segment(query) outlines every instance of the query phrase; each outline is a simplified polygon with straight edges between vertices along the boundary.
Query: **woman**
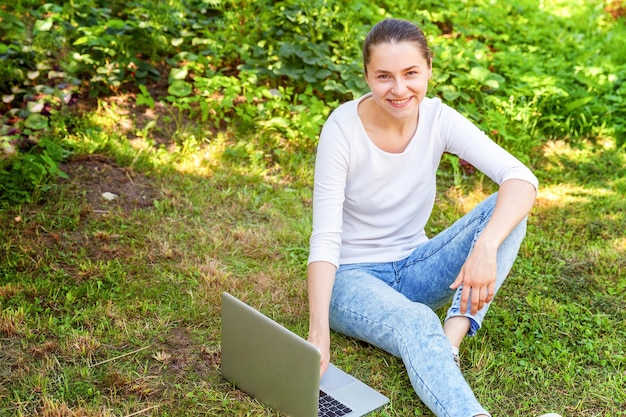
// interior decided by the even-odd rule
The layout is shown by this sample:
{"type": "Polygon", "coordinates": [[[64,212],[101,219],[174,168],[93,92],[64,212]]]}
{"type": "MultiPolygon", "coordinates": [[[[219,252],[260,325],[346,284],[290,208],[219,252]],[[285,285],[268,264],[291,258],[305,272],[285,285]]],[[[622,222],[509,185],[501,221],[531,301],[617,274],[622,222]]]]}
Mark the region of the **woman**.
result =
{"type": "Polygon", "coordinates": [[[343,104],[330,115],[321,132],[315,170],[313,221],[308,270],[308,287],[310,316],[309,339],[322,353],[321,374],[327,369],[330,357],[330,329],[367,342],[402,358],[414,389],[425,404],[438,416],[489,416],[465,381],[458,366],[458,349],[465,335],[474,335],[479,328],[490,304],[513,264],[526,229],[526,218],[535,201],[538,180],[530,170],[483,134],[477,127],[438,99],[425,97],[432,72],[432,56],[422,31],[410,22],[388,18],[374,26],[366,38],[363,49],[364,75],[371,92],[358,99],[343,104]],[[456,223],[432,239],[426,237],[424,228],[435,203],[435,174],[443,152],[455,154],[469,162],[499,184],[499,192],[488,198],[456,223]],[[452,300],[443,327],[434,311],[452,300]]]}

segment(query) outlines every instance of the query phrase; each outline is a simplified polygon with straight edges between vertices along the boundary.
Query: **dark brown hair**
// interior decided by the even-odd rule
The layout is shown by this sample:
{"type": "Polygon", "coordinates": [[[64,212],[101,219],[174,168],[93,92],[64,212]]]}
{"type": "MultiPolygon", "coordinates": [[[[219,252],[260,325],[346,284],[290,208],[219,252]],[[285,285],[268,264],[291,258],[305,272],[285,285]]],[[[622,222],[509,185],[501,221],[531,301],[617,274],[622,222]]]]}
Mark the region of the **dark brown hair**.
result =
{"type": "Polygon", "coordinates": [[[388,18],[377,23],[370,31],[367,36],[363,45],[363,61],[364,71],[367,75],[367,66],[370,61],[370,55],[372,47],[382,43],[395,43],[407,41],[416,43],[425,59],[428,63],[432,63],[432,53],[428,46],[426,38],[422,30],[417,26],[409,21],[390,18],[388,18]]]}

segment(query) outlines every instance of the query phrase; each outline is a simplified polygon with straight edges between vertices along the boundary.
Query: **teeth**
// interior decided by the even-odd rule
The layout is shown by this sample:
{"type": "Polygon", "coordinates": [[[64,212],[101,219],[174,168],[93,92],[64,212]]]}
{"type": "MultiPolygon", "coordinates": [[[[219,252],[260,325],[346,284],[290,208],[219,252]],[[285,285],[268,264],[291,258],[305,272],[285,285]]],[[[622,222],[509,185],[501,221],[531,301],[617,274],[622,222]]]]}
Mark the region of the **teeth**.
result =
{"type": "Polygon", "coordinates": [[[409,101],[411,99],[409,98],[402,100],[389,100],[395,105],[400,105],[405,103],[409,101]]]}

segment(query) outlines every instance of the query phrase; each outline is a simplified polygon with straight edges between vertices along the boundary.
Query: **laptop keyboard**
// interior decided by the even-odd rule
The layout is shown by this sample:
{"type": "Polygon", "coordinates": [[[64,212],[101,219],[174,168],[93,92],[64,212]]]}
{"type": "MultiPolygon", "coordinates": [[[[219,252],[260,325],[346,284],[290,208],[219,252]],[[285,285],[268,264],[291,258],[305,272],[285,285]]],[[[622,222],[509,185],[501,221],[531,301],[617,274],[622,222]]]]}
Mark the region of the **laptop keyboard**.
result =
{"type": "Polygon", "coordinates": [[[320,390],[319,404],[318,417],[338,417],[343,416],[353,411],[348,407],[329,395],[324,392],[320,390]]]}

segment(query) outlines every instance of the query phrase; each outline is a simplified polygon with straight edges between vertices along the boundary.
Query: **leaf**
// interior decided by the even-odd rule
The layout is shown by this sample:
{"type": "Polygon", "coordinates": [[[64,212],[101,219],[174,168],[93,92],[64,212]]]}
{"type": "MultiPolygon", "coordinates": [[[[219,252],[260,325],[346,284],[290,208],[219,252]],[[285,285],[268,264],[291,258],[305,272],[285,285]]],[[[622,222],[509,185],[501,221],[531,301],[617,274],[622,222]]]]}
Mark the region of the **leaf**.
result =
{"type": "Polygon", "coordinates": [[[7,13],[0,9],[0,29],[3,29],[9,31],[19,32],[20,34],[24,31],[25,27],[24,23],[17,17],[10,13],[7,13]]]}
{"type": "Polygon", "coordinates": [[[120,19],[112,19],[108,21],[108,28],[113,30],[116,31],[120,31],[126,27],[126,22],[120,19]]]}
{"type": "Polygon", "coordinates": [[[485,85],[494,89],[500,88],[499,87],[500,85],[498,81],[494,79],[489,79],[485,81],[484,80],[484,85],[485,85]]]}
{"type": "Polygon", "coordinates": [[[62,178],[65,179],[69,179],[69,177],[64,171],[57,169],[56,172],[57,176],[62,178]]]}
{"type": "Polygon", "coordinates": [[[38,20],[35,22],[34,31],[37,32],[46,32],[50,31],[53,25],[53,21],[50,19],[46,19],[48,20],[38,20]]]}
{"type": "Polygon", "coordinates": [[[150,93],[145,85],[142,84],[138,86],[141,91],[141,94],[138,94],[136,98],[136,104],[139,105],[146,105],[151,108],[153,109],[155,105],[155,102],[150,93]]]}
{"type": "Polygon", "coordinates": [[[491,73],[487,68],[480,66],[474,66],[470,71],[470,77],[473,79],[482,83],[488,79],[491,73]]]}
{"type": "Polygon", "coordinates": [[[331,76],[332,74],[329,70],[325,69],[319,69],[315,75],[315,76],[317,79],[322,80],[326,78],[331,76]]]}
{"type": "Polygon", "coordinates": [[[44,102],[42,101],[31,101],[27,103],[27,110],[32,113],[41,113],[44,107],[44,102]]]}
{"type": "Polygon", "coordinates": [[[303,78],[306,82],[313,83],[314,83],[318,81],[315,77],[307,73],[305,73],[303,74],[303,78]]]}
{"type": "Polygon", "coordinates": [[[184,97],[190,95],[192,91],[192,85],[182,80],[175,80],[168,88],[168,94],[178,97],[184,97]]]}
{"type": "Polygon", "coordinates": [[[169,81],[171,82],[175,80],[183,80],[187,77],[188,73],[188,69],[185,67],[181,68],[172,68],[169,75],[169,81]]]}
{"type": "Polygon", "coordinates": [[[480,66],[476,66],[471,69],[469,74],[471,78],[477,81],[481,84],[495,89],[499,88],[500,82],[504,82],[504,78],[498,74],[492,72],[488,69],[484,67],[480,66]]]}
{"type": "Polygon", "coordinates": [[[571,112],[575,110],[584,106],[593,100],[594,100],[595,96],[587,96],[572,101],[568,103],[565,107],[566,112],[571,112]]]}
{"type": "Polygon", "coordinates": [[[448,89],[443,91],[443,96],[446,101],[453,101],[459,97],[460,95],[459,91],[448,89]]]}
{"type": "Polygon", "coordinates": [[[132,62],[134,62],[137,66],[136,74],[138,78],[144,78],[150,76],[155,79],[160,79],[160,74],[156,68],[149,63],[144,61],[136,60],[132,62]]]}
{"type": "Polygon", "coordinates": [[[282,117],[274,117],[270,119],[265,121],[260,121],[259,124],[264,127],[267,128],[276,128],[274,129],[288,128],[289,126],[289,122],[286,118],[282,117]]]}
{"type": "Polygon", "coordinates": [[[36,113],[29,115],[26,119],[24,123],[25,127],[34,130],[40,130],[44,129],[48,127],[48,118],[39,114],[36,113]]]}
{"type": "Polygon", "coordinates": [[[83,36],[74,41],[73,45],[79,45],[86,44],[89,42],[90,38],[89,36],[83,36]]]}

